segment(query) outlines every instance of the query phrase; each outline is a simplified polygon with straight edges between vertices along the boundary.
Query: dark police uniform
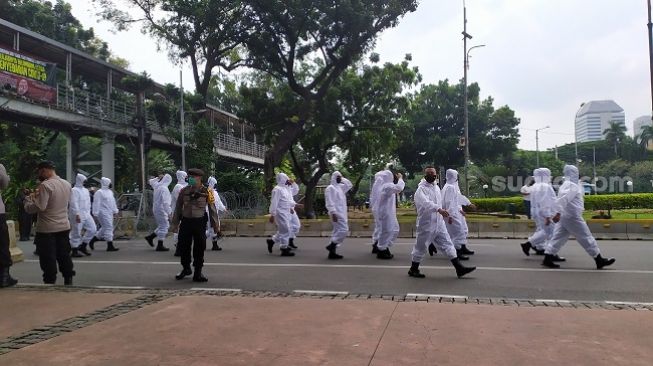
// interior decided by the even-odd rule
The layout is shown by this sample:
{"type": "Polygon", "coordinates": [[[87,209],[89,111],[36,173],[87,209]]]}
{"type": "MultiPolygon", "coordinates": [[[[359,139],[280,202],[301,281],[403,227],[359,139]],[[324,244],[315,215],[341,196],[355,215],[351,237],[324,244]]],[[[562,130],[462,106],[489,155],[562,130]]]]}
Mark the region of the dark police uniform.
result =
{"type": "MultiPolygon", "coordinates": [[[[193,273],[190,268],[191,262],[191,250],[195,272],[193,277],[193,281],[200,282],[206,282],[207,280],[201,273],[204,261],[204,252],[206,248],[206,236],[205,232],[207,223],[209,219],[212,227],[218,227],[218,217],[214,203],[215,198],[210,190],[203,186],[197,187],[189,185],[181,190],[176,205],[173,215],[172,224],[175,226],[180,223],[178,236],[181,256],[182,272],[175,277],[181,279],[193,273]]],[[[203,176],[203,171],[196,169],[190,169],[188,172],[189,176],[203,176]]]]}

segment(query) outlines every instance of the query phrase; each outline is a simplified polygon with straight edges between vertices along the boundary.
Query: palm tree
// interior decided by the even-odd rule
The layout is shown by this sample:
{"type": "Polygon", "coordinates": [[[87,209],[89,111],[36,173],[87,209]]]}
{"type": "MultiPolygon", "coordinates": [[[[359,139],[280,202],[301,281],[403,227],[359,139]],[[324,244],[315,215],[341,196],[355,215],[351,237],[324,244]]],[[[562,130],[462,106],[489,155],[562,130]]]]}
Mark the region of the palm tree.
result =
{"type": "Polygon", "coordinates": [[[647,149],[650,141],[653,140],[653,126],[642,126],[641,131],[642,132],[638,135],[639,141],[639,143],[642,148],[647,149]]]}
{"type": "Polygon", "coordinates": [[[614,145],[615,156],[618,156],[617,148],[620,141],[624,141],[625,133],[627,130],[625,125],[618,122],[613,121],[609,123],[609,127],[602,132],[608,142],[614,145]]]}

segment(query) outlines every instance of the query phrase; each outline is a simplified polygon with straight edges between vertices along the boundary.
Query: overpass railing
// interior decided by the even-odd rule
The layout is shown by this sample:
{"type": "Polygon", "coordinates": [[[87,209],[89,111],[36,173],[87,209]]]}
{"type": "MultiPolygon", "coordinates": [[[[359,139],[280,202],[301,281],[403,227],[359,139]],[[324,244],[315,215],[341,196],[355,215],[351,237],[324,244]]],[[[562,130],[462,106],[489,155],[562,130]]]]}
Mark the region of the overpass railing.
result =
{"type": "Polygon", "coordinates": [[[230,135],[222,134],[218,133],[215,139],[215,147],[229,151],[255,157],[257,158],[264,159],[266,150],[264,146],[239,138],[234,137],[230,135]]]}

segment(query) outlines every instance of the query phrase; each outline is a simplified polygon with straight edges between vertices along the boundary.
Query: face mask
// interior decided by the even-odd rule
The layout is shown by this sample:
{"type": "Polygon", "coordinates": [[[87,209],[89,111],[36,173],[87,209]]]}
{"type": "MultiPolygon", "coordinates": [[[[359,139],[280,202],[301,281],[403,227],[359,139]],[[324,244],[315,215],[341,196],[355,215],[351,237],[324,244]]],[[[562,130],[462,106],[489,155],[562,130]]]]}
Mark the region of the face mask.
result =
{"type": "Polygon", "coordinates": [[[189,177],[188,180],[189,185],[195,185],[196,183],[196,179],[193,177],[189,177]]]}
{"type": "Polygon", "coordinates": [[[432,183],[436,181],[436,176],[432,175],[427,175],[426,174],[425,179],[428,183],[432,183]]]}
{"type": "Polygon", "coordinates": [[[337,183],[341,183],[342,182],[342,178],[343,177],[340,176],[336,177],[336,181],[337,183]]]}
{"type": "Polygon", "coordinates": [[[111,182],[108,186],[109,189],[112,189],[113,187],[112,183],[111,182]]]}

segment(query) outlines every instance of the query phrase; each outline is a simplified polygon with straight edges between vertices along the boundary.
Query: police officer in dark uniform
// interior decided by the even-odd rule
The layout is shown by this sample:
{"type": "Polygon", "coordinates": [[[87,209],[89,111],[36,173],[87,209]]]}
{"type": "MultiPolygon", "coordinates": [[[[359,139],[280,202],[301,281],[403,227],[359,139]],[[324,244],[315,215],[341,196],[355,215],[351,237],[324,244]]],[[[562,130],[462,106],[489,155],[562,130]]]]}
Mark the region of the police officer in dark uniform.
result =
{"type": "Polygon", "coordinates": [[[182,271],[175,278],[180,280],[192,274],[191,265],[191,248],[192,254],[194,271],[193,282],[208,282],[207,278],[202,275],[202,269],[204,261],[204,252],[206,248],[206,236],[205,231],[208,220],[216,232],[220,232],[218,218],[214,203],[216,199],[211,191],[202,185],[203,170],[198,169],[188,169],[188,186],[181,190],[173,213],[172,224],[173,232],[179,227],[179,241],[181,256],[182,271]]]}

